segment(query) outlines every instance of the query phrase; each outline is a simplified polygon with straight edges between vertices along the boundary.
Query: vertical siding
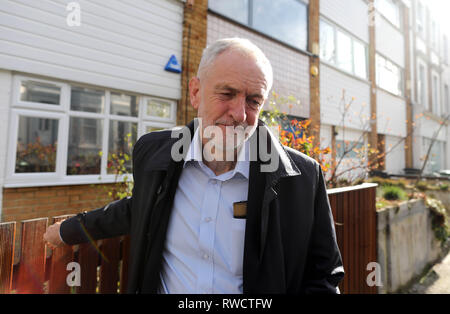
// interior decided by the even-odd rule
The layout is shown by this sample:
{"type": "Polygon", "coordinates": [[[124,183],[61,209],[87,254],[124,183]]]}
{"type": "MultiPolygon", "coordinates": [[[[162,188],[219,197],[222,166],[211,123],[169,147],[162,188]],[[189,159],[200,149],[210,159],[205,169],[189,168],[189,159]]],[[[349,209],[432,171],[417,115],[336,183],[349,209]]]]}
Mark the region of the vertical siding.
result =
{"type": "Polygon", "coordinates": [[[320,10],[321,14],[331,20],[357,37],[367,43],[369,42],[368,23],[368,4],[363,0],[320,0],[320,10]]]}
{"type": "Polygon", "coordinates": [[[391,135],[396,136],[405,137],[407,133],[406,126],[406,104],[404,99],[397,97],[386,92],[378,88],[377,97],[377,125],[378,133],[391,135]]]}
{"type": "Polygon", "coordinates": [[[164,67],[173,53],[181,62],[183,6],[181,2],[165,0],[127,0],[121,1],[79,0],[81,11],[81,26],[68,26],[66,22],[67,15],[66,6],[70,1],[66,0],[48,0],[44,1],[24,0],[2,0],[0,15],[0,68],[19,71],[63,79],[176,99],[181,98],[180,75],[164,71],[164,67]]]}
{"type": "Polygon", "coordinates": [[[370,117],[370,87],[369,83],[352,77],[323,63],[320,68],[321,74],[320,93],[321,109],[321,121],[323,124],[338,125],[342,125],[341,122],[344,110],[344,103],[342,100],[343,90],[345,90],[345,103],[349,103],[354,96],[354,99],[344,124],[347,128],[362,129],[367,128],[368,122],[361,121],[360,118],[367,119],[370,117]]]}
{"type": "Polygon", "coordinates": [[[376,47],[377,51],[394,62],[402,68],[406,67],[405,66],[405,46],[404,39],[403,35],[398,28],[395,27],[384,19],[381,15],[377,14],[376,19],[376,47]]]}
{"type": "Polygon", "coordinates": [[[207,45],[221,38],[234,37],[240,37],[247,38],[257,45],[266,55],[272,65],[274,73],[274,82],[272,90],[283,96],[293,96],[300,101],[300,105],[292,107],[291,110],[287,105],[280,108],[290,114],[302,117],[309,117],[309,106],[310,102],[309,93],[309,58],[301,53],[287,47],[230,22],[211,14],[208,15],[207,41],[207,45]]]}

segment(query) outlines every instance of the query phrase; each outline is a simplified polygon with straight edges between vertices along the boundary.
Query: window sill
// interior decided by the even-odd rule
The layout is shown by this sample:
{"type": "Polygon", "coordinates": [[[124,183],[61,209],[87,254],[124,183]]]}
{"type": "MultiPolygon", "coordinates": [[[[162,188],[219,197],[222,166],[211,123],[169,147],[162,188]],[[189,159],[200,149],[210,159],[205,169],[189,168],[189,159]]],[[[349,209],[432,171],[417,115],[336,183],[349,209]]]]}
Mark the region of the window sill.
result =
{"type": "MultiPolygon", "coordinates": [[[[15,188],[36,187],[59,186],[81,185],[100,184],[109,184],[117,182],[123,182],[124,175],[116,179],[114,175],[107,175],[100,177],[100,175],[88,175],[86,176],[69,176],[61,178],[42,178],[40,181],[29,178],[24,177],[20,178],[11,178],[5,179],[4,188],[15,188]]],[[[127,178],[132,181],[132,176],[130,173],[127,178]]]]}
{"type": "Polygon", "coordinates": [[[355,79],[367,84],[370,86],[370,81],[366,79],[362,78],[351,73],[341,69],[334,65],[328,62],[321,60],[321,65],[324,65],[347,76],[353,79],[355,79]]]}

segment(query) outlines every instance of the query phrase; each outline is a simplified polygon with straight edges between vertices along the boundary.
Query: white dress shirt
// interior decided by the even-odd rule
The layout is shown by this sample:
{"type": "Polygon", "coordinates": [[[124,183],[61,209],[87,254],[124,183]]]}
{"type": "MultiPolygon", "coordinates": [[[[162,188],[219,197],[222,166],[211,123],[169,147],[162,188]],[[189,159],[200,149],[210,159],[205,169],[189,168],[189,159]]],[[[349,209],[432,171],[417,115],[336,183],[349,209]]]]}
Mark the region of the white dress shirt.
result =
{"type": "Polygon", "coordinates": [[[246,219],[233,218],[233,202],[247,201],[249,176],[249,141],[245,142],[238,154],[238,160],[234,169],[218,176],[202,162],[202,147],[198,128],[195,133],[188,151],[175,195],[163,256],[163,263],[159,293],[216,294],[238,294],[243,292],[243,262],[246,219]]]}

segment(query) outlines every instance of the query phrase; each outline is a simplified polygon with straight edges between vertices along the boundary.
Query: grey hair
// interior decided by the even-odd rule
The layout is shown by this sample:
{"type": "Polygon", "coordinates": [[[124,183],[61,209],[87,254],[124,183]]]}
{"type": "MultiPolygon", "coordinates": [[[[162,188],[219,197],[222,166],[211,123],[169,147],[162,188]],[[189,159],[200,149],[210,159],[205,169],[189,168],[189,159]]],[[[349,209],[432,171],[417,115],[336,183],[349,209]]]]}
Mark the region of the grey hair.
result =
{"type": "Polygon", "coordinates": [[[264,74],[268,85],[267,92],[271,89],[273,82],[273,70],[270,62],[260,48],[247,39],[241,38],[224,38],[216,41],[203,50],[202,57],[198,69],[197,76],[201,77],[207,70],[219,55],[224,52],[232,49],[254,58],[257,63],[260,67],[264,74]]]}

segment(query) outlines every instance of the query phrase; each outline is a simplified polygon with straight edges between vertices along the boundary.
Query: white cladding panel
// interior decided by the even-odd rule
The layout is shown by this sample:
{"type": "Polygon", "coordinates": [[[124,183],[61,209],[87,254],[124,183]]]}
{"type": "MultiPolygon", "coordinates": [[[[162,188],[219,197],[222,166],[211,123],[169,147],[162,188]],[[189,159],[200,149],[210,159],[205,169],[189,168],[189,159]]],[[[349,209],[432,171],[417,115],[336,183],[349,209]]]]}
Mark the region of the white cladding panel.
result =
{"type": "Polygon", "coordinates": [[[368,21],[369,21],[368,14],[368,4],[362,0],[320,0],[320,13],[338,25],[368,44],[369,40],[368,21]]]}
{"type": "Polygon", "coordinates": [[[385,150],[387,154],[385,160],[386,164],[385,166],[386,172],[398,174],[403,173],[405,166],[405,148],[404,150],[405,142],[403,138],[391,136],[385,136],[385,150]]]}
{"type": "Polygon", "coordinates": [[[405,66],[405,49],[404,38],[401,32],[384,18],[378,14],[376,16],[376,29],[375,33],[376,41],[376,48],[378,52],[398,65],[402,68],[406,67],[405,66]]]}
{"type": "Polygon", "coordinates": [[[406,105],[405,100],[382,90],[378,88],[377,95],[377,127],[378,133],[385,134],[401,137],[405,137],[407,132],[406,129],[406,105]]]}
{"type": "Polygon", "coordinates": [[[107,2],[99,0],[79,0],[81,21],[81,26],[68,26],[67,17],[71,11],[66,11],[68,0],[37,1],[33,0],[2,0],[0,15],[0,68],[112,88],[175,99],[181,98],[180,74],[165,72],[164,68],[173,53],[181,63],[182,51],[182,33],[183,5],[180,1],[170,0],[108,0],[107,2]]]}
{"type": "Polygon", "coordinates": [[[320,68],[321,74],[320,90],[321,112],[321,123],[332,125],[342,126],[342,120],[345,108],[345,104],[351,104],[348,110],[344,124],[346,128],[362,129],[367,129],[370,116],[370,88],[369,83],[352,77],[325,64],[321,64],[320,68]],[[345,97],[342,96],[345,91],[345,97]]]}

